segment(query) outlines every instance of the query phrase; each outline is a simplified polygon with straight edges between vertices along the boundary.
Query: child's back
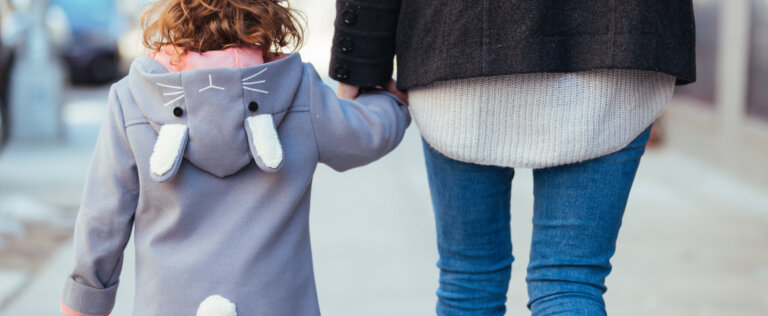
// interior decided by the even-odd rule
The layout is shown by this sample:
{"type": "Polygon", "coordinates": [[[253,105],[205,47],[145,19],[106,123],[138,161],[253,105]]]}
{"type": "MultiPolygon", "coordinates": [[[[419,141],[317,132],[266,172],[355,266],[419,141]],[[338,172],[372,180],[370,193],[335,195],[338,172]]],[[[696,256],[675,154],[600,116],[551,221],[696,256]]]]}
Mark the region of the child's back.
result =
{"type": "Polygon", "coordinates": [[[362,94],[355,102],[337,99],[332,90],[321,81],[311,64],[303,64],[296,53],[271,62],[250,67],[199,69],[171,72],[149,56],[136,59],[127,78],[114,85],[110,93],[109,115],[99,136],[75,231],[75,266],[66,282],[62,310],[65,314],[105,315],[111,311],[118,283],[123,251],[133,227],[137,258],[135,315],[194,315],[205,298],[218,294],[235,304],[238,315],[319,315],[312,265],[308,221],[312,175],[319,161],[341,171],[366,164],[384,155],[398,145],[410,120],[405,107],[385,91],[362,94]]]}

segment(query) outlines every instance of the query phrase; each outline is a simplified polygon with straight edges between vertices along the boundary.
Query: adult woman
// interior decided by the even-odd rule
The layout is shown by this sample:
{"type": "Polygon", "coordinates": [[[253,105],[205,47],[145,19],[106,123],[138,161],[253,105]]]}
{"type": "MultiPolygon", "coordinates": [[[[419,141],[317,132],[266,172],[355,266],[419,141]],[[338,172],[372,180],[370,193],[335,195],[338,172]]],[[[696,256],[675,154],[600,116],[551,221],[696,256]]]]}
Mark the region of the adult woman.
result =
{"type": "Polygon", "coordinates": [[[359,86],[383,85],[391,74],[393,54],[398,59],[398,89],[408,90],[412,114],[422,134],[438,236],[440,278],[437,313],[441,315],[503,315],[512,260],[509,226],[510,184],[516,167],[534,168],[534,225],[528,274],[529,307],[534,315],[571,314],[596,315],[606,314],[602,296],[626,202],[652,123],[669,99],[676,85],[695,81],[693,12],[691,0],[653,1],[632,0],[599,2],[563,0],[501,1],[433,0],[339,0],[330,75],[340,82],[340,95],[353,98],[359,86]]]}

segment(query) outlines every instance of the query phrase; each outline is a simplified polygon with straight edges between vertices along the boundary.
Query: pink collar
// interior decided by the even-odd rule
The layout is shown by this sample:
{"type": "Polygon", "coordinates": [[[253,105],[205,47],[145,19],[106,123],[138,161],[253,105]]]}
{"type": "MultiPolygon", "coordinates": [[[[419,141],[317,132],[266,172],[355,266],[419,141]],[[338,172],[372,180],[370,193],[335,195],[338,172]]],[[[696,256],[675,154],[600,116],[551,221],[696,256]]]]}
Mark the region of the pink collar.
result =
{"type": "Polygon", "coordinates": [[[178,65],[172,65],[171,60],[174,54],[175,54],[171,48],[165,48],[158,52],[149,52],[148,56],[161,64],[170,72],[176,72],[195,69],[225,68],[246,67],[259,65],[264,63],[263,57],[261,49],[252,47],[246,48],[230,48],[222,50],[210,51],[203,53],[189,52],[184,55],[178,65]]]}

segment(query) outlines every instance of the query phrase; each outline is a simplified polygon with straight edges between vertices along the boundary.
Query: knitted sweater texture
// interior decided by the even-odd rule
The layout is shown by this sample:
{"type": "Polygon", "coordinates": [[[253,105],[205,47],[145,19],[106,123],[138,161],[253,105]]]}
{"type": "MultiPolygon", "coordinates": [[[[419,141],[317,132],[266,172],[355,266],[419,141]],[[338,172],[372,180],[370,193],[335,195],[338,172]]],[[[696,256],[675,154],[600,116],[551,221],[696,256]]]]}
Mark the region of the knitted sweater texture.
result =
{"type": "Polygon", "coordinates": [[[676,77],[656,72],[622,69],[598,69],[588,71],[569,73],[541,73],[519,74],[440,81],[408,91],[412,115],[424,138],[433,148],[452,159],[485,165],[530,168],[542,168],[578,162],[602,156],[622,149],[651,124],[661,113],[674,91],[676,77]]]}

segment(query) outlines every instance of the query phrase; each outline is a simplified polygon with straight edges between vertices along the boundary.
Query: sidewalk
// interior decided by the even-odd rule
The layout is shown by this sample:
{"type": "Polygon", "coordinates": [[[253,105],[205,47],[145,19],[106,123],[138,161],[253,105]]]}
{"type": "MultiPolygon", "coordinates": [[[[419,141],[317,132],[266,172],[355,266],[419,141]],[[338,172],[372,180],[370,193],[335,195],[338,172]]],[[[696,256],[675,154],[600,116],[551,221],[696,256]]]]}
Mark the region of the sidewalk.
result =
{"type": "MultiPolygon", "coordinates": [[[[105,98],[108,87],[67,90],[63,109],[64,141],[47,143],[24,143],[12,142],[0,152],[0,238],[0,282],[0,308],[16,298],[20,291],[28,289],[31,278],[40,278],[40,267],[52,264],[47,260],[51,252],[56,250],[62,242],[71,240],[71,229],[79,203],[85,175],[101,120],[105,114],[105,98]]],[[[30,315],[47,315],[43,314],[25,314],[30,315]]]]}

